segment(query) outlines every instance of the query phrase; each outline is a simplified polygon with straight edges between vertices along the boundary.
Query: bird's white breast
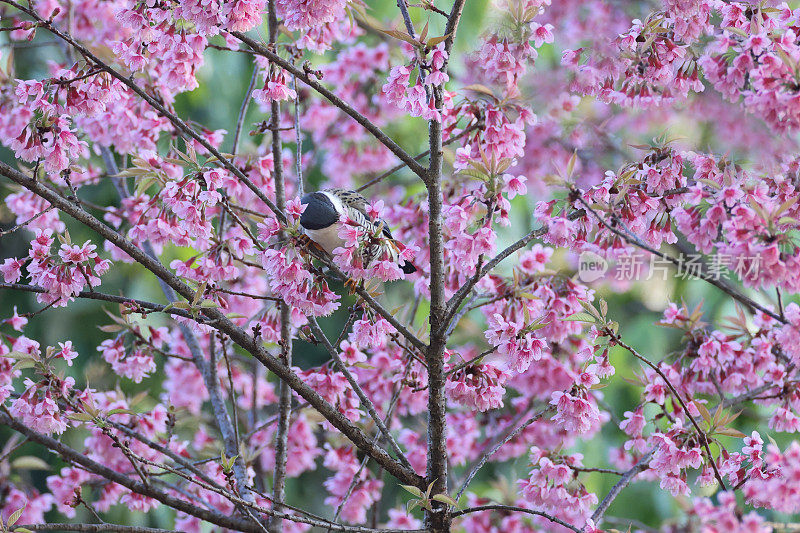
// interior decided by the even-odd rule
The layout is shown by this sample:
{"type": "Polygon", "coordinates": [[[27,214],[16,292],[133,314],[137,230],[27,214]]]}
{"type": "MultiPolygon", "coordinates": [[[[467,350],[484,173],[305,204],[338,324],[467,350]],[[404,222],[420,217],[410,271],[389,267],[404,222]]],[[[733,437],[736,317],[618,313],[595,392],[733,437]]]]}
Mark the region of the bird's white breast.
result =
{"type": "Polygon", "coordinates": [[[341,226],[341,222],[337,222],[325,228],[316,230],[310,229],[304,229],[305,232],[309,237],[312,240],[322,247],[327,253],[333,255],[333,249],[344,246],[344,240],[338,236],[338,231],[341,226]]]}

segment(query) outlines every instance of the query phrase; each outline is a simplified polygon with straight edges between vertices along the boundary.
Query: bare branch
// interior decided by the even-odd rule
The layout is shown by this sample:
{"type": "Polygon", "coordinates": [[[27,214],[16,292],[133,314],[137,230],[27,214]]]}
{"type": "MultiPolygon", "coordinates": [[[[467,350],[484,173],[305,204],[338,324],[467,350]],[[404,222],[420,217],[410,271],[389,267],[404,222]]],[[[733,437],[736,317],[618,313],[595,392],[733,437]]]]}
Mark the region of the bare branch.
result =
{"type": "Polygon", "coordinates": [[[516,506],[497,504],[490,504],[481,506],[467,508],[453,512],[451,516],[455,518],[456,517],[472,513],[493,510],[499,510],[513,512],[519,512],[533,515],[540,516],[565,527],[577,533],[581,533],[582,530],[570,524],[565,522],[558,518],[544,512],[516,506]]]}
{"type": "Polygon", "coordinates": [[[492,448],[484,453],[466,477],[459,491],[454,499],[458,501],[470,483],[477,473],[486,463],[501,447],[514,438],[532,423],[540,419],[547,414],[551,412],[554,408],[551,406],[533,415],[522,424],[497,441],[492,448]]]}
{"type": "Polygon", "coordinates": [[[323,344],[331,357],[335,362],[338,368],[345,376],[347,380],[359,398],[360,402],[366,409],[368,413],[375,423],[379,431],[388,442],[402,464],[408,468],[412,468],[410,463],[403,453],[398,444],[378,414],[372,401],[371,401],[355,378],[341,359],[337,349],[331,343],[320,327],[315,317],[307,316],[309,324],[315,338],[323,344]]]}
{"type": "Polygon", "coordinates": [[[624,473],[620,479],[603,499],[593,514],[591,518],[596,525],[600,523],[605,513],[613,501],[619,494],[633,479],[636,475],[648,467],[649,460],[653,453],[652,450],[640,458],[636,465],[624,473]]]}

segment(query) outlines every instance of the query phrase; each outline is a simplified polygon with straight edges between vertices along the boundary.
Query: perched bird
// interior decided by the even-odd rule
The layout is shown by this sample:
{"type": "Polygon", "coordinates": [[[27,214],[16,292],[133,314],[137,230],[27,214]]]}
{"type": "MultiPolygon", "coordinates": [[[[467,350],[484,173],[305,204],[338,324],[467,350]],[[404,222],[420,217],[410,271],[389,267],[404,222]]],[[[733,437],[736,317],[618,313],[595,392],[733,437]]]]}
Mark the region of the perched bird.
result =
{"type": "MultiPolygon", "coordinates": [[[[384,236],[392,243],[396,243],[385,221],[381,220],[374,221],[367,215],[367,201],[359,192],[341,189],[328,189],[306,194],[302,197],[301,201],[306,207],[300,218],[300,224],[309,238],[329,254],[333,255],[333,250],[344,245],[344,240],[337,234],[341,226],[340,217],[343,214],[356,223],[366,228],[376,229],[380,224],[384,236]]],[[[400,260],[397,246],[369,246],[364,255],[364,264],[366,265],[383,250],[388,252],[390,257],[400,260]]],[[[418,270],[409,262],[404,260],[400,267],[405,274],[410,274],[418,270]]]]}

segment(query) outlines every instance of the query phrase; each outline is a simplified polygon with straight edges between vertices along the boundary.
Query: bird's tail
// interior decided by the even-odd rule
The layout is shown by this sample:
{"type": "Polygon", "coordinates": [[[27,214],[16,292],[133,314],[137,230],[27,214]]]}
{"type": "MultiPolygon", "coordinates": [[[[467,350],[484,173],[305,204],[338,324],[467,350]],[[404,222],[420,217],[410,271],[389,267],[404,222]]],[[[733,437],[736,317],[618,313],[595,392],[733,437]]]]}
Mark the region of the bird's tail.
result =
{"type": "Polygon", "coordinates": [[[407,261],[405,261],[401,266],[401,270],[406,274],[412,274],[416,272],[417,268],[411,263],[407,261]]]}

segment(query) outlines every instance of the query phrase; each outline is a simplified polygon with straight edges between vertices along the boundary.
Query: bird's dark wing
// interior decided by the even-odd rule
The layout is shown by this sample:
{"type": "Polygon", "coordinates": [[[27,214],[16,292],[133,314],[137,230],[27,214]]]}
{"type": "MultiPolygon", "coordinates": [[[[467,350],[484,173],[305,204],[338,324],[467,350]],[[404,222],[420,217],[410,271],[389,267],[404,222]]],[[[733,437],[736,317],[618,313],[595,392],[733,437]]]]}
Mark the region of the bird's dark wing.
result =
{"type": "Polygon", "coordinates": [[[351,210],[351,218],[356,222],[365,226],[369,224],[376,226],[382,225],[382,232],[385,237],[393,240],[393,237],[386,221],[381,219],[373,223],[367,213],[367,201],[365,197],[356,191],[336,188],[326,189],[326,190],[338,197],[346,208],[351,210]],[[356,211],[353,214],[352,210],[356,211]]]}
{"type": "Polygon", "coordinates": [[[367,205],[367,201],[365,197],[359,193],[355,191],[337,188],[325,189],[339,199],[345,207],[359,211],[364,217],[368,218],[366,210],[367,205]]]}

